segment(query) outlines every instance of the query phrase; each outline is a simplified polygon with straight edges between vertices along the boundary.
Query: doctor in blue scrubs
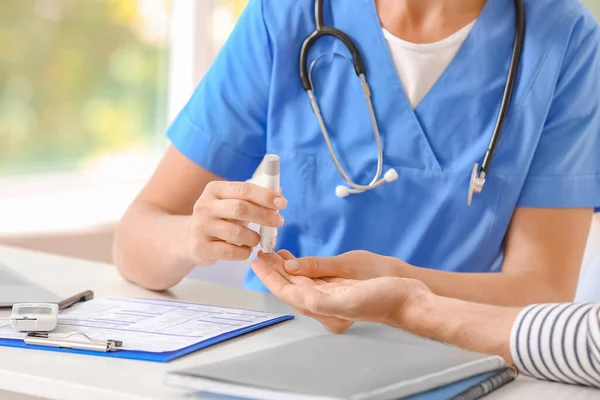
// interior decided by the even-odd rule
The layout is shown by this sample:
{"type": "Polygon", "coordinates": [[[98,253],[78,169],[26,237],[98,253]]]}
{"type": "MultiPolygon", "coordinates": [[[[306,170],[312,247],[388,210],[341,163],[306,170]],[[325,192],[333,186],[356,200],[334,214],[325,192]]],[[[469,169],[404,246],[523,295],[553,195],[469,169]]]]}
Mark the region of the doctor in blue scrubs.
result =
{"type": "MultiPolygon", "coordinates": [[[[325,0],[315,9],[315,0],[250,0],[232,33],[197,89],[167,132],[171,144],[155,172],[122,219],[115,240],[115,262],[124,277],[149,289],[162,290],[174,285],[198,265],[209,266],[220,260],[246,260],[259,242],[258,234],[247,227],[249,222],[278,228],[277,253],[270,256],[285,258],[288,272],[310,276],[341,276],[360,269],[358,280],[375,276],[400,276],[422,281],[437,295],[507,306],[572,300],[594,207],[600,205],[600,31],[594,18],[578,0],[325,0]],[[246,182],[269,152],[281,159],[281,194],[246,182]],[[525,26],[511,96],[491,164],[483,165],[502,110],[520,25],[525,26]],[[344,33],[352,46],[337,37],[325,34],[312,42],[302,60],[303,43],[318,29],[318,14],[323,15],[321,29],[333,28],[344,33]],[[368,185],[375,177],[390,178],[378,187],[349,194],[340,168],[355,185],[368,185]],[[369,88],[374,121],[362,89],[369,88]],[[308,96],[314,96],[326,133],[308,96]],[[364,70],[357,68],[354,47],[361,57],[364,70]],[[524,25],[519,23],[519,3],[523,7],[524,25]],[[337,165],[326,143],[329,139],[337,165]]],[[[245,282],[248,289],[267,290],[250,268],[245,282]]]]}

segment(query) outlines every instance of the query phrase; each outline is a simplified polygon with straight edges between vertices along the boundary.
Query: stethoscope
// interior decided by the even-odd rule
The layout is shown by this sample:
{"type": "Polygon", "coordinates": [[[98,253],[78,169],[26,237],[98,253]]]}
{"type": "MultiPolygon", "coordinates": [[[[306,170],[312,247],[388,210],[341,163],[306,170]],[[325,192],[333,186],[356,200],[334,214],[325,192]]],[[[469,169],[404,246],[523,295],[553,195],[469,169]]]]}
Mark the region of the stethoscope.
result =
{"type": "MultiPolygon", "coordinates": [[[[395,181],[398,177],[397,171],[391,167],[381,178],[383,166],[383,154],[379,130],[372,103],[370,88],[365,76],[365,69],[363,60],[358,49],[347,34],[333,27],[325,25],[323,21],[323,0],[315,0],[315,19],[316,29],[304,40],[300,53],[300,76],[302,84],[309,97],[311,106],[316,116],[325,141],[336,167],[348,186],[340,185],[336,187],[336,196],[342,197],[363,192],[377,188],[387,182],[395,181]],[[332,54],[343,57],[353,64],[355,72],[361,82],[362,89],[368,106],[378,152],[377,171],[371,182],[366,185],[357,184],[350,178],[341,165],[332,146],[321,112],[313,92],[312,73],[313,68],[318,59],[328,54],[332,54]],[[340,53],[335,52],[322,54],[314,59],[307,70],[307,61],[310,48],[322,36],[331,36],[342,41],[351,54],[352,60],[340,53]]],[[[470,207],[474,193],[482,192],[508,112],[515,84],[517,73],[519,67],[525,31],[525,16],[523,0],[515,0],[516,14],[516,34],[509,71],[499,112],[492,137],[480,168],[479,163],[475,163],[471,176],[467,202],[470,207]]]]}

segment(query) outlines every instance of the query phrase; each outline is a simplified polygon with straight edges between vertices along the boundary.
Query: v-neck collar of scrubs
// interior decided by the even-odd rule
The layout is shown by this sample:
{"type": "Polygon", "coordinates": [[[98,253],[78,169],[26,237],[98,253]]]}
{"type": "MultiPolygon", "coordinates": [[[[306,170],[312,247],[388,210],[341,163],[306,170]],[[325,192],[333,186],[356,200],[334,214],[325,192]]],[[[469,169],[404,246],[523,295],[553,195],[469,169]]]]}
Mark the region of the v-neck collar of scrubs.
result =
{"type": "MultiPolygon", "coordinates": [[[[466,56],[476,49],[482,42],[480,39],[480,31],[482,28],[481,19],[485,20],[490,10],[493,6],[494,0],[488,0],[485,5],[466,39],[461,46],[459,51],[427,94],[420,103],[414,110],[416,115],[423,108],[427,108],[427,99],[435,95],[458,74],[464,71],[466,63],[462,62],[466,56]]],[[[386,54],[386,62],[382,64],[382,68],[390,69],[396,71],[393,59],[387,45],[374,0],[369,2],[371,10],[369,14],[371,19],[375,18],[375,22],[377,35],[377,46],[381,49],[382,55],[386,54]]],[[[399,77],[394,81],[394,85],[399,86],[403,94],[402,98],[404,105],[411,106],[404,91],[402,83],[399,77]]],[[[431,45],[438,44],[448,40],[459,32],[455,33],[431,45]]],[[[368,24],[370,29],[372,24],[368,24]]]]}
{"type": "MultiPolygon", "coordinates": [[[[348,33],[357,44],[365,62],[367,79],[371,85],[376,115],[390,106],[382,104],[391,100],[393,109],[383,113],[389,115],[394,114],[390,129],[394,131],[393,125],[400,120],[405,131],[412,132],[415,137],[402,139],[407,140],[415,140],[417,147],[422,149],[428,161],[424,168],[436,171],[442,171],[442,164],[436,154],[431,142],[431,135],[435,132],[427,132],[427,128],[444,129],[447,135],[470,128],[460,126],[461,115],[455,115],[452,121],[437,122],[426,128],[423,119],[431,119],[429,115],[440,105],[440,99],[445,99],[447,89],[470,73],[473,63],[486,62],[477,56],[487,34],[484,30],[495,30],[489,22],[505,19],[501,16],[506,13],[504,7],[509,0],[488,0],[469,34],[457,54],[443,73],[416,108],[412,108],[397,71],[383,32],[374,0],[349,1],[335,1],[334,26],[348,33]],[[378,93],[378,87],[386,87],[385,93],[378,93]],[[471,57],[478,57],[474,61],[468,61],[471,57]],[[337,12],[339,17],[335,18],[337,12]]],[[[340,41],[335,41],[333,51],[349,55],[349,53],[340,41]]],[[[478,132],[478,135],[488,137],[484,132],[478,132]]],[[[447,104],[446,107],[455,107],[457,104],[447,104]]],[[[382,138],[382,142],[390,139],[382,138]]],[[[386,119],[378,118],[380,122],[386,119]]]]}

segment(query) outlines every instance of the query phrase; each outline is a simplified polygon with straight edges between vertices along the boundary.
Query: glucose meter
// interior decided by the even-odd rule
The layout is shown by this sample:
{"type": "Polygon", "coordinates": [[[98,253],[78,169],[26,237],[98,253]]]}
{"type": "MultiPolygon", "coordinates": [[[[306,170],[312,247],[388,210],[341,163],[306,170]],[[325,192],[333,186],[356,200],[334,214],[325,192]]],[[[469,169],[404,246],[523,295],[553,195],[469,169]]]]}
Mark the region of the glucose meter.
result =
{"type": "Polygon", "coordinates": [[[58,304],[50,303],[19,303],[13,305],[10,320],[12,328],[21,332],[50,332],[56,328],[58,321],[58,314],[59,308],[58,304]]]}

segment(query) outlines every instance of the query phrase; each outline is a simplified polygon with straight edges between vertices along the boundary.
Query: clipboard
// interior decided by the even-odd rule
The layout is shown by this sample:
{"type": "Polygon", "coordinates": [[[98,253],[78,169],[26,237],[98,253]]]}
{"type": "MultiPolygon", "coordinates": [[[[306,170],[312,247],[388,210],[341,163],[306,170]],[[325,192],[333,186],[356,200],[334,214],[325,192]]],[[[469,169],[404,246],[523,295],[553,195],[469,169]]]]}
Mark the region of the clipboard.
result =
{"type": "Polygon", "coordinates": [[[178,350],[158,353],[141,351],[125,350],[115,348],[110,351],[100,351],[81,348],[71,348],[68,341],[62,341],[62,347],[51,346],[49,342],[40,341],[39,344],[26,344],[24,340],[12,339],[0,339],[0,346],[50,351],[79,354],[146,361],[165,363],[236,337],[294,318],[292,315],[280,317],[267,322],[212,338],[178,350]]]}
{"type": "MultiPolygon", "coordinates": [[[[131,350],[127,348],[127,340],[121,340],[119,328],[114,330],[109,338],[101,340],[83,332],[76,326],[70,325],[62,326],[62,334],[53,332],[47,333],[22,334],[20,338],[8,337],[4,328],[0,329],[0,346],[99,356],[157,362],[168,362],[194,352],[239,336],[271,326],[294,318],[294,315],[280,315],[264,313],[258,311],[229,308],[175,301],[144,299],[131,299],[107,298],[110,300],[137,303],[142,303],[142,307],[169,307],[186,310],[192,313],[204,308],[213,310],[217,315],[219,311],[225,315],[229,313],[236,315],[252,315],[252,313],[261,315],[260,322],[246,324],[237,329],[229,329],[225,332],[213,335],[208,334],[203,338],[186,340],[190,344],[173,350],[165,351],[131,350]]],[[[84,305],[88,308],[93,305],[91,300],[84,303],[72,305],[69,311],[75,311],[84,305]]],[[[170,335],[164,332],[151,333],[146,332],[145,335],[170,335]]],[[[218,320],[226,318],[218,315],[214,320],[218,320]]],[[[98,299],[93,301],[100,301],[108,299],[98,299]]]]}

